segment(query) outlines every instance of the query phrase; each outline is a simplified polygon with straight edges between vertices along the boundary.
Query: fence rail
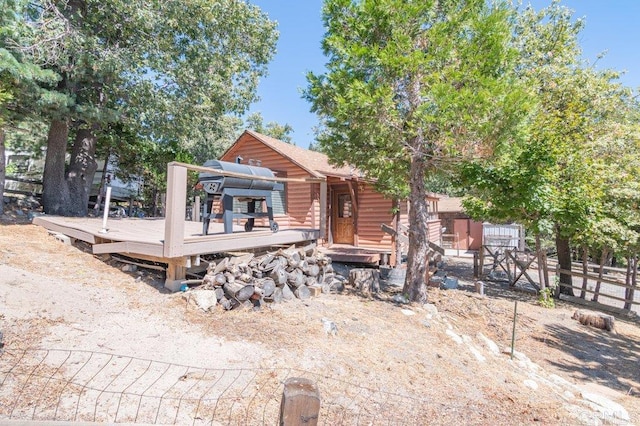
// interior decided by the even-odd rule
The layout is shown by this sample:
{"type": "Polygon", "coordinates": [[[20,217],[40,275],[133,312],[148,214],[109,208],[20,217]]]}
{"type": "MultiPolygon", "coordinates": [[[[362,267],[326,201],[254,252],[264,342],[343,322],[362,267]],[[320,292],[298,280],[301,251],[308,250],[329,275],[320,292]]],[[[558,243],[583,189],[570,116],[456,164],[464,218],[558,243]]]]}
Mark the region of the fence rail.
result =
{"type": "MultiPolygon", "coordinates": [[[[628,290],[637,290],[640,295],[640,287],[629,285],[623,282],[591,274],[583,274],[585,273],[556,268],[556,274],[563,274],[578,278],[585,278],[589,280],[628,290]]],[[[635,291],[629,298],[626,290],[625,292],[625,297],[621,297],[602,291],[602,287],[595,290],[590,289],[588,285],[586,287],[580,286],[576,286],[573,282],[571,285],[563,283],[559,283],[559,287],[570,288],[594,295],[597,301],[598,296],[606,297],[606,298],[634,305],[640,306],[640,300],[636,302],[635,291]]]]}
{"type": "Polygon", "coordinates": [[[41,197],[42,185],[42,181],[40,180],[31,179],[23,178],[15,176],[6,176],[5,179],[6,182],[17,182],[19,185],[9,185],[5,183],[4,192],[7,193],[25,195],[30,196],[41,197]]]}

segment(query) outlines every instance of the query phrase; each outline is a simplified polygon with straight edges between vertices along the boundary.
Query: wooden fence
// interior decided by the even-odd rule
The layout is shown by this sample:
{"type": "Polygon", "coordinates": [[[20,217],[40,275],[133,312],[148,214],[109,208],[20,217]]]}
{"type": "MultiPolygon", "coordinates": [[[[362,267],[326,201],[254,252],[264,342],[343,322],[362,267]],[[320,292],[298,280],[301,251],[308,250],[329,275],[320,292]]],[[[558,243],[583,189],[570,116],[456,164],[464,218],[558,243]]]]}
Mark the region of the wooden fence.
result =
{"type": "MultiPolygon", "coordinates": [[[[556,295],[560,294],[560,288],[573,288],[574,294],[579,293],[579,297],[586,300],[586,294],[593,294],[592,301],[598,302],[601,297],[624,303],[625,309],[629,309],[632,305],[640,306],[640,301],[636,294],[636,290],[639,290],[637,295],[640,295],[640,288],[617,279],[603,276],[576,271],[572,269],[568,270],[560,268],[559,264],[555,265],[556,276],[563,274],[568,275],[572,277],[572,284],[558,283],[556,290],[556,295]],[[574,278],[582,279],[582,283],[578,285],[574,282],[574,278]],[[623,296],[619,296],[622,292],[623,296]]],[[[616,268],[612,268],[602,267],[607,272],[621,273],[623,270],[616,268]]],[[[599,266],[590,264],[588,268],[600,268],[599,266]]]]}
{"type": "MultiPolygon", "coordinates": [[[[587,268],[597,272],[584,274],[582,263],[573,262],[571,270],[560,269],[556,259],[547,259],[548,271],[554,271],[557,278],[560,274],[572,276],[572,284],[558,282],[554,292],[557,298],[560,293],[560,288],[572,288],[577,299],[589,300],[586,295],[591,295],[590,301],[596,302],[611,307],[640,312],[640,287],[624,281],[627,273],[626,269],[602,266],[603,275],[599,275],[600,265],[590,263],[587,268]],[[582,268],[578,272],[576,268],[582,268]]],[[[485,259],[490,259],[491,270],[501,272],[509,283],[509,287],[514,287],[524,277],[537,292],[544,287],[539,284],[544,273],[538,268],[537,255],[513,250],[497,250],[483,246],[483,252],[474,258],[474,277],[485,277],[485,259]]]]}

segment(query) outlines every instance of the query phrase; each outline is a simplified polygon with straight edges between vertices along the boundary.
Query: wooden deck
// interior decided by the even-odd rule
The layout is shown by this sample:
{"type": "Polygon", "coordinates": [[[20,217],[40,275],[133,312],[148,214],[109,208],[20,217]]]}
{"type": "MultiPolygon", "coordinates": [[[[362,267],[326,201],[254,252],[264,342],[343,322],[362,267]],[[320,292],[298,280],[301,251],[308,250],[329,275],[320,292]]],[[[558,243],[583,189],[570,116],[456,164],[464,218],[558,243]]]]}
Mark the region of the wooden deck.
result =
{"type": "Polygon", "coordinates": [[[287,229],[274,233],[266,228],[256,228],[251,232],[245,232],[243,227],[234,225],[234,233],[224,234],[222,223],[211,222],[208,235],[202,235],[202,222],[184,222],[184,234],[179,247],[172,247],[172,253],[179,253],[179,256],[166,256],[165,237],[166,221],[161,218],[144,219],[130,218],[119,219],[115,218],[108,218],[106,233],[102,227],[102,218],[83,218],[48,216],[35,217],[33,223],[55,232],[84,241],[92,245],[92,249],[94,254],[113,253],[125,254],[130,257],[168,263],[166,287],[176,290],[176,282],[184,279],[184,268],[192,263],[193,258],[206,254],[220,253],[232,251],[241,251],[274,246],[295,244],[319,239],[319,229],[287,229]]]}

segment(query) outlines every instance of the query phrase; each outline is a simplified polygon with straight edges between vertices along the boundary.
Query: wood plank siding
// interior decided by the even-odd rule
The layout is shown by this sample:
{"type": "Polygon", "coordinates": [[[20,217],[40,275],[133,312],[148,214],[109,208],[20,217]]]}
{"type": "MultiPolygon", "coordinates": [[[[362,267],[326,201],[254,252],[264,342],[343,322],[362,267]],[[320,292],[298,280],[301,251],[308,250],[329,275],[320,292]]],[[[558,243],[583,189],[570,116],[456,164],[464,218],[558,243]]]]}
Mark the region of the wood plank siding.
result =
{"type": "MultiPolygon", "coordinates": [[[[289,178],[305,178],[312,177],[309,173],[249,134],[245,133],[242,138],[242,143],[235,143],[220,159],[224,161],[234,162],[238,156],[243,158],[243,163],[247,164],[252,160],[258,160],[261,166],[271,169],[276,175],[289,178]]],[[[285,229],[306,226],[317,228],[319,224],[319,209],[317,200],[312,200],[312,184],[290,182],[285,184],[285,193],[286,215],[276,215],[274,218],[279,225],[281,229],[285,229]]]]}
{"type": "Polygon", "coordinates": [[[392,236],[383,232],[381,228],[382,223],[393,227],[392,200],[384,198],[381,194],[376,192],[371,185],[359,185],[360,189],[357,194],[359,210],[358,215],[358,243],[360,247],[379,249],[390,249],[392,242],[392,236]]]}

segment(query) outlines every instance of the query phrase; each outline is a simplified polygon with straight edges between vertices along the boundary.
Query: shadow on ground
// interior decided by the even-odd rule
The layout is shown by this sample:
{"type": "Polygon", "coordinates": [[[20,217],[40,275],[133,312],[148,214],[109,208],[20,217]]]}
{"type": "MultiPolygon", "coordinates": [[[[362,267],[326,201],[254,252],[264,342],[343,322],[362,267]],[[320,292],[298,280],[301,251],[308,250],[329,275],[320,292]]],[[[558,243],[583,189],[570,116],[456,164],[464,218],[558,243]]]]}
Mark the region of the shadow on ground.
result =
{"type": "Polygon", "coordinates": [[[552,365],[577,379],[585,379],[640,398],[640,343],[623,335],[611,333],[603,330],[591,329],[578,330],[557,324],[550,324],[545,327],[546,335],[535,337],[535,339],[570,356],[547,361],[552,365]]]}

